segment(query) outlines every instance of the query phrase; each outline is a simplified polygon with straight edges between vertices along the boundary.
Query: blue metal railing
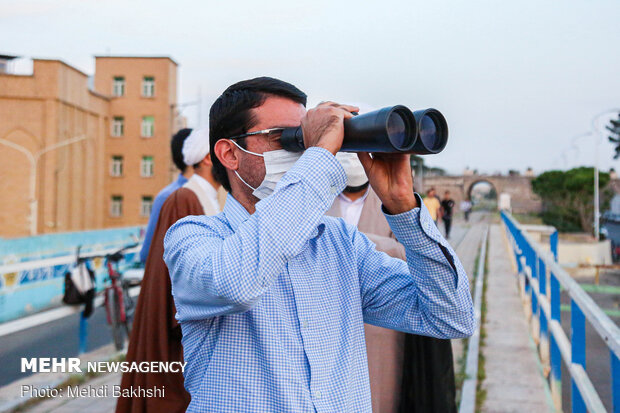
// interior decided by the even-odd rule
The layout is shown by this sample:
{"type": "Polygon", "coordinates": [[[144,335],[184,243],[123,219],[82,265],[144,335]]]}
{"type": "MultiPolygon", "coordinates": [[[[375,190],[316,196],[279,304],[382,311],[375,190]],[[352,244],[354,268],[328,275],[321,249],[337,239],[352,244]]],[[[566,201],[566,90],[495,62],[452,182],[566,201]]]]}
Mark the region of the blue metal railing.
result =
{"type": "Polygon", "coordinates": [[[605,412],[605,408],[586,371],[586,332],[585,325],[586,319],[609,348],[613,403],[613,412],[620,412],[620,330],[583,289],[557,264],[557,233],[551,234],[551,253],[546,251],[532,239],[515,219],[508,213],[502,211],[502,218],[516,261],[523,293],[531,302],[532,321],[535,328],[534,335],[539,337],[539,349],[542,362],[550,364],[550,385],[554,403],[557,409],[561,409],[561,386],[562,360],[566,364],[571,380],[571,403],[573,412],[605,412]],[[571,335],[570,341],[561,326],[560,309],[560,286],[566,291],[571,301],[571,335]]]}

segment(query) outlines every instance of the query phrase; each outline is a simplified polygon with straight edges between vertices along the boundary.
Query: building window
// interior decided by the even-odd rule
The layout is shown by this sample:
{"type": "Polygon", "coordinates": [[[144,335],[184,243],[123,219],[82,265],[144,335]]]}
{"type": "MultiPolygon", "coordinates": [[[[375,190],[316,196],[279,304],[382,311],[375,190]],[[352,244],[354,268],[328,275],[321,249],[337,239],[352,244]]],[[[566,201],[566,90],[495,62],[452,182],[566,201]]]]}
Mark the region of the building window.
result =
{"type": "Polygon", "coordinates": [[[140,211],[141,216],[145,217],[149,217],[150,216],[153,204],[153,197],[151,196],[142,196],[141,206],[140,211]]]}
{"type": "Polygon", "coordinates": [[[119,177],[123,175],[123,157],[121,156],[113,156],[112,159],[111,164],[110,175],[113,177],[119,177]]]}
{"type": "Polygon", "coordinates": [[[112,136],[117,137],[122,137],[124,134],[124,118],[122,117],[114,117],[112,123],[112,136]]]}
{"type": "Polygon", "coordinates": [[[123,197],[121,196],[112,196],[111,198],[110,211],[110,215],[113,217],[121,217],[122,215],[123,203],[123,197]]]}
{"type": "Polygon", "coordinates": [[[145,97],[154,97],[155,93],[155,82],[154,77],[146,77],[146,75],[143,79],[142,86],[142,96],[145,97]]]}
{"type": "Polygon", "coordinates": [[[142,122],[141,131],[142,137],[152,137],[154,134],[154,117],[152,116],[145,116],[142,118],[142,122]]]}
{"type": "Polygon", "coordinates": [[[144,156],[142,157],[141,166],[141,176],[144,177],[152,177],[154,174],[154,163],[153,156],[144,156]]]}
{"type": "Polygon", "coordinates": [[[114,77],[113,80],[113,90],[112,92],[113,96],[117,97],[121,97],[125,95],[125,79],[126,78],[118,76],[120,77],[114,77]]]}

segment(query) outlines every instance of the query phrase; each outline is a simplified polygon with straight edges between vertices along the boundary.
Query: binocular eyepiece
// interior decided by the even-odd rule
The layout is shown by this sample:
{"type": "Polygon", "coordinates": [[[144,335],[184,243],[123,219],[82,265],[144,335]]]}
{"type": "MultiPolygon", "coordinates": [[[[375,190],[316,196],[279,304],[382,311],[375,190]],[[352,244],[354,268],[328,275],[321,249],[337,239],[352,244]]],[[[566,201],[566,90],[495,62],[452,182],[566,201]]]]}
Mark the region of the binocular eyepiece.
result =
{"type": "MultiPolygon", "coordinates": [[[[397,105],[358,115],[344,121],[344,137],[341,152],[373,152],[394,153],[435,154],[441,152],[447,144],[448,134],[447,122],[444,117],[438,110],[430,108],[413,112],[403,105],[397,105]]],[[[297,152],[305,150],[302,127],[285,128],[280,138],[283,149],[297,152]]]]}

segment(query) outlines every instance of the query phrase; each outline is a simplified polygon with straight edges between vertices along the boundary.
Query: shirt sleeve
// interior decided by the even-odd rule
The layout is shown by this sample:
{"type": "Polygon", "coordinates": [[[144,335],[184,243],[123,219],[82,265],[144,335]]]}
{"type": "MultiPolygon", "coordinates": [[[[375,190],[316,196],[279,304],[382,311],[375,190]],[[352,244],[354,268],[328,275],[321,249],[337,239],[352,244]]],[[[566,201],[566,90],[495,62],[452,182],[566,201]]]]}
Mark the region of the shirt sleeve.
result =
{"type": "Polygon", "coordinates": [[[150,246],[158,220],[161,209],[167,197],[159,195],[155,198],[152,209],[147,226],[142,247],[139,254],[141,263],[145,263],[148,257],[150,246]]]}
{"type": "Polygon", "coordinates": [[[188,217],[179,221],[169,229],[164,240],[164,259],[170,271],[172,290],[177,308],[177,318],[181,321],[202,319],[227,314],[242,313],[253,307],[270,287],[289,259],[299,253],[316,229],[323,215],[346,185],[346,176],[341,165],[330,152],[322,148],[313,147],[308,149],[289,171],[282,177],[273,194],[256,204],[256,211],[240,224],[233,234],[224,238],[221,229],[216,227],[215,219],[208,217],[188,217]]]}
{"type": "Polygon", "coordinates": [[[363,311],[365,322],[378,326],[416,334],[431,336],[439,338],[455,338],[468,337],[473,333],[475,325],[473,308],[468,279],[463,267],[452,248],[439,232],[419,196],[418,201],[421,207],[396,215],[385,214],[389,224],[397,238],[405,247],[407,262],[390,257],[386,253],[378,252],[365,235],[358,231],[353,232],[353,243],[356,254],[361,288],[363,311]]]}

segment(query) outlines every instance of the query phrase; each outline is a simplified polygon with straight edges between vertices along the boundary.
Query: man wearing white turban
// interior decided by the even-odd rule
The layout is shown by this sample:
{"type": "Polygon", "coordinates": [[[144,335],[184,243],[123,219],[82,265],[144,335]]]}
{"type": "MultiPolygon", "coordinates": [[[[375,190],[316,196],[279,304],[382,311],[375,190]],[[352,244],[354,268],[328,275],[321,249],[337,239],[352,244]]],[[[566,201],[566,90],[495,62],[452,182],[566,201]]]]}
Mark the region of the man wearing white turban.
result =
{"type": "MultiPolygon", "coordinates": [[[[211,157],[209,153],[209,134],[207,129],[192,131],[183,144],[183,161],[186,165],[193,166],[194,174],[182,187],[173,192],[163,204],[146,261],[145,272],[135,314],[126,360],[132,362],[176,362],[183,361],[181,329],[175,317],[176,309],[171,292],[171,283],[168,270],[163,260],[163,240],[168,229],[178,220],[190,215],[214,215],[220,212],[217,189],[221,186],[213,178],[211,157]]],[[[191,398],[185,390],[182,373],[153,373],[127,372],[122,376],[121,389],[141,388],[165,388],[165,398],[127,397],[119,397],[116,409],[117,413],[175,413],[185,412],[191,398]]]]}
{"type": "Polygon", "coordinates": [[[188,165],[193,165],[195,174],[182,186],[194,192],[204,211],[204,215],[210,216],[219,213],[221,208],[218,199],[218,194],[217,190],[220,186],[213,176],[211,156],[209,152],[209,132],[207,128],[194,130],[186,140],[183,146],[183,152],[184,162],[188,165]]]}

